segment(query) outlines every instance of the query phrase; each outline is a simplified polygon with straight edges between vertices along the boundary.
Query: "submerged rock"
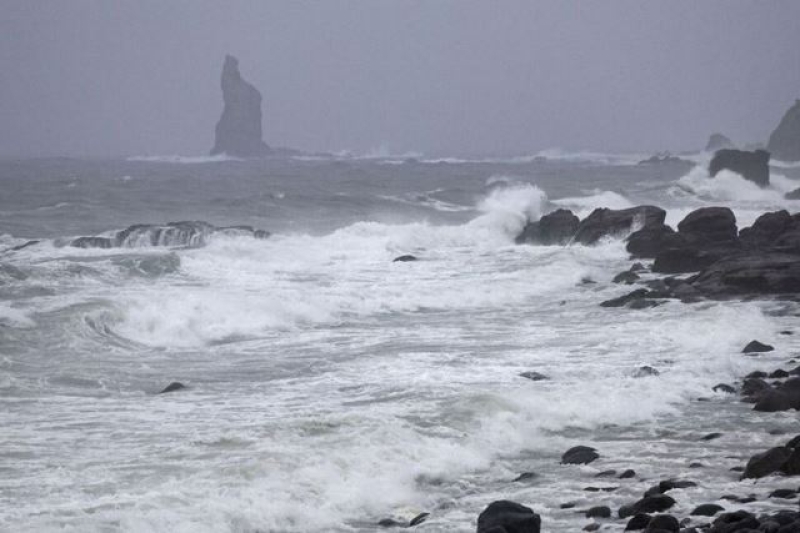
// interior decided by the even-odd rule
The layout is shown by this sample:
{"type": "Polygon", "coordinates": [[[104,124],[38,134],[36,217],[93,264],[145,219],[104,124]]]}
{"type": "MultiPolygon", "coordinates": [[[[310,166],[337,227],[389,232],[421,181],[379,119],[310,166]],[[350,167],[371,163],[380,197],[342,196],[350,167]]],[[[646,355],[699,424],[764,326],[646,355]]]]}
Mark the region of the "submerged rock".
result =
{"type": "Polygon", "coordinates": [[[716,151],[709,165],[709,174],[713,177],[717,175],[721,170],[729,170],[738,174],[747,180],[753,182],[762,187],[769,185],[769,165],[770,153],[764,150],[756,150],[752,152],[732,149],[724,149],[716,151]]]}
{"type": "Polygon", "coordinates": [[[179,382],[172,382],[157,394],[163,394],[178,391],[186,388],[187,387],[183,384],[179,382]]]}
{"type": "Polygon", "coordinates": [[[563,464],[589,464],[600,457],[595,448],[580,445],[569,449],[562,455],[561,462],[563,464]]]}
{"type": "Polygon", "coordinates": [[[767,148],[773,154],[775,158],[784,161],[800,161],[800,98],[795,103],[785,114],[779,124],[770,136],[767,148]]]}
{"type": "Polygon", "coordinates": [[[403,255],[393,259],[393,262],[411,262],[418,261],[418,258],[412,255],[403,255]]]}
{"type": "Polygon", "coordinates": [[[503,500],[493,502],[478,516],[477,533],[540,533],[541,519],[532,509],[512,501],[503,500]]]}
{"type": "Polygon", "coordinates": [[[243,79],[239,71],[238,60],[231,55],[227,55],[223,67],[221,81],[224,104],[223,113],[215,128],[215,144],[211,151],[211,156],[223,153],[231,156],[246,157],[256,157],[268,154],[271,150],[264,142],[262,138],[262,118],[261,105],[262,97],[259,91],[252,85],[243,79]]]}

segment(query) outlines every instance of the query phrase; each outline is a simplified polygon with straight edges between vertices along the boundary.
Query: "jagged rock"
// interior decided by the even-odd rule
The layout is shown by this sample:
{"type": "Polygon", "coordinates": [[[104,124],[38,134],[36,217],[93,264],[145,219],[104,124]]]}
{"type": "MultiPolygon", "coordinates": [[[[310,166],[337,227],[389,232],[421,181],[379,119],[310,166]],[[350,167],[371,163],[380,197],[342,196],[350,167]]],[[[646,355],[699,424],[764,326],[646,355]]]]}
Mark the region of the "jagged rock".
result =
{"type": "Polygon", "coordinates": [[[589,464],[600,457],[595,448],[584,446],[576,446],[571,448],[562,455],[561,462],[563,464],[589,464]]]}
{"type": "Polygon", "coordinates": [[[773,346],[762,343],[754,339],[743,348],[742,353],[757,353],[770,352],[774,350],[773,346]]]}
{"type": "Polygon", "coordinates": [[[732,149],[737,147],[734,144],[729,138],[722,134],[718,133],[713,133],[709,138],[706,144],[705,151],[708,152],[715,152],[721,149],[732,149]]]}
{"type": "Polygon", "coordinates": [[[634,257],[641,258],[654,258],[663,250],[685,246],[685,242],[683,238],[670,227],[663,224],[654,224],[645,227],[632,233],[627,240],[626,250],[634,257]]]}
{"type": "Polygon", "coordinates": [[[426,512],[424,512],[419,514],[410,520],[408,527],[412,527],[416,526],[425,522],[430,515],[430,513],[426,512]]]}
{"type": "Polygon", "coordinates": [[[540,533],[541,519],[532,509],[512,501],[502,500],[493,502],[478,516],[477,533],[540,533]]]}
{"type": "Polygon", "coordinates": [[[709,174],[713,177],[722,170],[727,169],[739,174],[744,178],[757,184],[762,187],[769,185],[769,166],[770,152],[763,150],[756,150],[752,152],[730,149],[723,149],[716,151],[709,165],[709,174]]]}
{"type": "Polygon", "coordinates": [[[800,262],[797,255],[780,252],[754,252],[723,258],[714,263],[690,280],[689,284],[703,294],[718,296],[728,296],[754,294],[779,294],[800,292],[800,262]]]}
{"type": "Polygon", "coordinates": [[[597,243],[601,238],[608,236],[618,236],[634,230],[654,225],[663,225],[666,213],[663,209],[653,206],[638,206],[632,208],[617,210],[602,208],[595,209],[588,217],[581,221],[575,233],[573,241],[580,244],[589,245],[597,243]]]}
{"type": "Polygon", "coordinates": [[[205,245],[208,237],[219,234],[233,237],[247,236],[259,239],[264,239],[270,236],[269,232],[248,226],[216,227],[204,221],[182,221],[178,222],[170,222],[164,225],[144,224],[133,225],[117,232],[111,237],[79,237],[71,241],[69,245],[74,247],[89,248],[106,248],[119,247],[132,248],[154,246],[180,246],[197,247],[205,245]]]}
{"type": "Polygon", "coordinates": [[[576,231],[580,222],[579,218],[569,210],[563,209],[559,209],[541,217],[538,221],[528,223],[525,227],[522,232],[515,240],[517,244],[527,243],[545,245],[564,245],[569,243],[576,231]]]}
{"type": "Polygon", "coordinates": [[[711,389],[715,392],[721,392],[729,394],[734,394],[736,391],[736,389],[728,384],[721,383],[716,385],[711,389]]]}
{"type": "Polygon", "coordinates": [[[241,77],[238,66],[238,60],[234,57],[227,54],[222,71],[221,82],[224,104],[223,113],[215,129],[215,144],[211,151],[211,155],[224,153],[231,156],[248,157],[256,157],[268,154],[271,150],[262,139],[262,119],[261,106],[262,96],[256,88],[241,77]]]}
{"type": "Polygon", "coordinates": [[[800,161],[800,98],[795,103],[785,114],[777,127],[770,136],[767,148],[773,154],[775,158],[784,161],[800,161]]]}

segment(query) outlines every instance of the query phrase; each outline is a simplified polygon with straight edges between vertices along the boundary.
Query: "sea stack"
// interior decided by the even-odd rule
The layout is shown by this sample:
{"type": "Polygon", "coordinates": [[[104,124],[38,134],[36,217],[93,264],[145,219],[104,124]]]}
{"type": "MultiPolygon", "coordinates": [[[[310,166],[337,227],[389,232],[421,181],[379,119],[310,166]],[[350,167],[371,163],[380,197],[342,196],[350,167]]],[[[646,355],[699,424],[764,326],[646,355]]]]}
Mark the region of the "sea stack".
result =
{"type": "Polygon", "coordinates": [[[746,151],[731,149],[723,149],[716,151],[709,165],[709,174],[713,177],[722,170],[729,170],[739,174],[745,179],[753,182],[762,187],[769,186],[769,167],[770,153],[764,150],[746,151]]]}
{"type": "Polygon", "coordinates": [[[771,152],[774,158],[784,161],[800,161],[800,98],[785,114],[777,127],[770,136],[767,149],[771,152]]]}
{"type": "Polygon", "coordinates": [[[705,147],[705,151],[711,153],[715,152],[721,149],[733,149],[737,147],[734,144],[729,138],[724,135],[720,133],[713,133],[709,138],[705,147]]]}
{"type": "Polygon", "coordinates": [[[243,79],[239,71],[238,60],[230,55],[226,55],[221,78],[224,106],[223,113],[215,128],[215,143],[210,155],[225,154],[238,157],[256,157],[268,154],[271,150],[262,139],[262,122],[261,105],[262,97],[258,89],[243,79]]]}

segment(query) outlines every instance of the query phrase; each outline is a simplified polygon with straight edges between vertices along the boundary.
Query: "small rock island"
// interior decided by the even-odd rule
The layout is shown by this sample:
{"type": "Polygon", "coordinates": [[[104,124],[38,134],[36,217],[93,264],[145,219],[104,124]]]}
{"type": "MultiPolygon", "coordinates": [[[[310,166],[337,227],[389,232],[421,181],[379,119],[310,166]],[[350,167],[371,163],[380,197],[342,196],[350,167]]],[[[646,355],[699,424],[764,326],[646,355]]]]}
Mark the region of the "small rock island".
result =
{"type": "Polygon", "coordinates": [[[261,94],[254,86],[243,79],[239,71],[238,60],[230,55],[226,55],[222,71],[221,82],[224,104],[223,113],[215,128],[215,143],[210,155],[226,154],[237,157],[257,157],[267,155],[272,151],[262,138],[262,129],[261,94]]]}
{"type": "Polygon", "coordinates": [[[786,113],[777,127],[770,136],[767,148],[775,158],[784,161],[800,161],[800,98],[795,103],[786,113]]]}

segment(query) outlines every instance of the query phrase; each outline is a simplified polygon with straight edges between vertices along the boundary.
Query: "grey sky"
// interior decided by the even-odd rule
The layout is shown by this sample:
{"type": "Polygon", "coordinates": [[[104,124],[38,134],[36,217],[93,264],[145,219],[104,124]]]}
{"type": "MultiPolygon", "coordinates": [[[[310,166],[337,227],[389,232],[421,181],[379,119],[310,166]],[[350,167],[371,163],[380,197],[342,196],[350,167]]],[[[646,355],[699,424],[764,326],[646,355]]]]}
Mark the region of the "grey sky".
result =
{"type": "Polygon", "coordinates": [[[202,0],[70,1],[0,0],[0,156],[49,155],[204,154],[212,147],[214,126],[222,107],[219,77],[225,52],[238,56],[243,76],[259,88],[264,96],[264,133],[267,144],[313,150],[365,152],[385,144],[392,152],[418,151],[430,154],[532,153],[545,148],[645,151],[702,147],[709,133],[720,130],[738,142],[765,141],[785,110],[800,96],[800,3],[796,1],[547,1],[357,1],[213,2],[202,0]]]}

